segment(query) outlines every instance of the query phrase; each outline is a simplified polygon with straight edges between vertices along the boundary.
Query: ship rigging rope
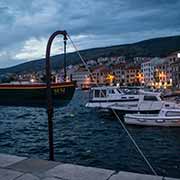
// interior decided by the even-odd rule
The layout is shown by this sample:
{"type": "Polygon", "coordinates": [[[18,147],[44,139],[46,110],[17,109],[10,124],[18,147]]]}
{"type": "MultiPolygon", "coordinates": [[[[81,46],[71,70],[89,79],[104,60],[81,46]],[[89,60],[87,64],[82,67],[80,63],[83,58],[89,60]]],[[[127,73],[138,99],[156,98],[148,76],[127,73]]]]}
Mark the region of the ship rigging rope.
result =
{"type": "MultiPolygon", "coordinates": [[[[144,154],[137,144],[133,137],[128,130],[121,120],[120,118],[114,109],[111,108],[112,111],[118,120],[125,131],[132,142],[136,148],[137,150],[143,158],[146,163],[152,172],[155,176],[158,176],[155,170],[152,166],[148,160],[145,156],[144,154]]],[[[84,65],[91,77],[93,80],[93,76],[89,68],[86,63],[86,62],[81,55],[80,52],[72,40],[69,34],[67,34],[67,35],[73,46],[75,50],[79,56],[84,65]]],[[[96,85],[97,87],[98,85],[96,81],[94,81],[96,85]]]]}

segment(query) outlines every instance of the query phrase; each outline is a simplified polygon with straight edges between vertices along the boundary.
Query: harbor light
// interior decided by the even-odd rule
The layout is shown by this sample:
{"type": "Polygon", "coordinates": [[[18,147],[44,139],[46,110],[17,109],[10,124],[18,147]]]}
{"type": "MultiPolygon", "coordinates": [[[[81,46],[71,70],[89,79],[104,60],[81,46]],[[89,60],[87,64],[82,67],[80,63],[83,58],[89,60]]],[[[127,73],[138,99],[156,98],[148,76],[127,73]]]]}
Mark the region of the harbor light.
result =
{"type": "Polygon", "coordinates": [[[172,78],[170,78],[170,83],[172,86],[172,78]]]}
{"type": "Polygon", "coordinates": [[[180,58],[180,53],[179,54],[178,52],[177,57],[180,58]]]}
{"type": "Polygon", "coordinates": [[[36,82],[35,81],[35,79],[31,78],[30,81],[32,83],[36,82]]]}

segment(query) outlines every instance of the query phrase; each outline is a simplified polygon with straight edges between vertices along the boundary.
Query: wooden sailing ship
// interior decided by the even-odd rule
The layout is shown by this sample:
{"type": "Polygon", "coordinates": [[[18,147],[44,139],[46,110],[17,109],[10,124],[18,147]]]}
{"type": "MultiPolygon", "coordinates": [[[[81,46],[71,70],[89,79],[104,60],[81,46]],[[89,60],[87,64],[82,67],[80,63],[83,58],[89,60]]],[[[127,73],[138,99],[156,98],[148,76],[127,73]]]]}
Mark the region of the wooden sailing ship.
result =
{"type": "Polygon", "coordinates": [[[66,31],[58,31],[54,33],[53,33],[50,38],[47,45],[46,54],[46,83],[38,83],[16,84],[0,84],[0,105],[17,106],[46,106],[49,101],[51,101],[52,106],[62,106],[66,104],[72,99],[75,89],[76,84],[74,81],[68,82],[56,83],[52,83],[51,81],[50,56],[50,50],[52,42],[56,35],[62,34],[64,37],[64,76],[66,80],[66,77],[66,45],[67,35],[66,31]],[[50,99],[48,98],[51,97],[50,99]]]}
{"type": "MultiPolygon", "coordinates": [[[[45,106],[47,102],[46,97],[46,84],[44,83],[40,83],[38,84],[20,84],[16,85],[12,84],[1,84],[0,87],[0,105],[17,106],[45,106]]],[[[75,82],[65,82],[63,83],[55,83],[51,84],[51,89],[53,104],[55,106],[62,106],[66,104],[72,99],[75,89],[75,82]]]]}

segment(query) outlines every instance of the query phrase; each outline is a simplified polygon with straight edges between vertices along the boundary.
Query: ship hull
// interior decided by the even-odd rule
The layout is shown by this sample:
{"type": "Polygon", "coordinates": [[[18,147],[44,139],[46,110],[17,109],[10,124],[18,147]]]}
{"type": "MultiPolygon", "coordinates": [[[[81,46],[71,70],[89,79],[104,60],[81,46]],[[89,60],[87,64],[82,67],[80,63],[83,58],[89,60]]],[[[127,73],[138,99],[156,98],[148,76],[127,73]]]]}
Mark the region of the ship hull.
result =
{"type": "MultiPolygon", "coordinates": [[[[19,84],[21,85],[0,85],[0,105],[7,106],[33,106],[41,107],[46,106],[47,102],[46,94],[47,91],[46,84],[31,84],[23,85],[19,84]]],[[[63,106],[69,103],[69,102],[72,98],[75,90],[75,82],[67,82],[65,83],[51,84],[51,89],[53,101],[53,105],[56,106],[63,106]]]]}

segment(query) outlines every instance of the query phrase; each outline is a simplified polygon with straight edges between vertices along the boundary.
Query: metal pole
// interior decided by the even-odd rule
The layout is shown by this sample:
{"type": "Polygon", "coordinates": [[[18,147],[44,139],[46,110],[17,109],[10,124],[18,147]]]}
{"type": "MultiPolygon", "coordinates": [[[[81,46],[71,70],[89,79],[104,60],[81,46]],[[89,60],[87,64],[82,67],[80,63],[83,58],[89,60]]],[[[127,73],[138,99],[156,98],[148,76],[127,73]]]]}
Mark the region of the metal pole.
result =
{"type": "Polygon", "coordinates": [[[50,37],[47,44],[46,51],[46,76],[47,94],[47,106],[48,124],[48,129],[49,147],[49,160],[54,160],[54,151],[53,134],[53,104],[51,88],[51,69],[50,58],[51,46],[54,39],[57,35],[62,34],[64,37],[65,40],[67,34],[66,31],[55,31],[50,37]]]}
{"type": "Polygon", "coordinates": [[[64,37],[64,81],[66,81],[66,45],[67,45],[66,41],[67,39],[65,35],[64,37]]]}

